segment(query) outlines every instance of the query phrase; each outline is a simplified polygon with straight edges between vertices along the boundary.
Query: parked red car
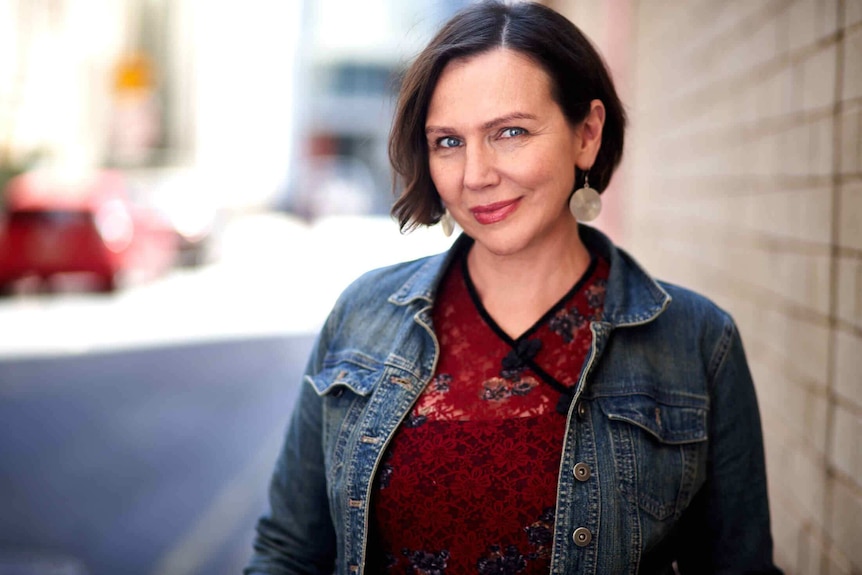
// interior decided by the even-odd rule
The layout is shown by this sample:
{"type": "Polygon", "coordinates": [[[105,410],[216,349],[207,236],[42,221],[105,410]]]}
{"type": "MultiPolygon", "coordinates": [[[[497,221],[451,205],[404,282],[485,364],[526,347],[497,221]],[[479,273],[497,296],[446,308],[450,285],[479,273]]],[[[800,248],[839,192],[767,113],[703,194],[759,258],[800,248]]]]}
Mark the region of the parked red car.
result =
{"type": "Polygon", "coordinates": [[[154,276],[170,268],[176,255],[176,235],[157,213],[132,205],[126,192],[126,184],[121,172],[101,171],[84,178],[61,179],[46,172],[32,172],[21,175],[9,181],[4,192],[4,205],[0,218],[0,291],[10,292],[16,281],[29,277],[49,280],[59,274],[88,274],[92,279],[91,285],[100,291],[112,291],[125,276],[154,276]]]}

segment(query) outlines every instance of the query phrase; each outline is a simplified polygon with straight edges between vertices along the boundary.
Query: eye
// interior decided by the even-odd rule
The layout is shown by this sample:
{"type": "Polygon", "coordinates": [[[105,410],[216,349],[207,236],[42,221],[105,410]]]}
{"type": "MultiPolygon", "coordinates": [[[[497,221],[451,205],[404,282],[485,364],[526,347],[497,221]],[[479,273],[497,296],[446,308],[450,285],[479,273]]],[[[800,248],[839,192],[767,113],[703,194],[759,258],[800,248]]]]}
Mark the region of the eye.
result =
{"type": "Polygon", "coordinates": [[[527,131],[523,128],[517,127],[506,127],[500,133],[501,138],[511,138],[519,136],[526,135],[527,131]]]}
{"type": "Polygon", "coordinates": [[[452,148],[457,147],[461,145],[461,141],[457,138],[452,136],[445,136],[435,141],[436,147],[442,148],[452,148]]]}

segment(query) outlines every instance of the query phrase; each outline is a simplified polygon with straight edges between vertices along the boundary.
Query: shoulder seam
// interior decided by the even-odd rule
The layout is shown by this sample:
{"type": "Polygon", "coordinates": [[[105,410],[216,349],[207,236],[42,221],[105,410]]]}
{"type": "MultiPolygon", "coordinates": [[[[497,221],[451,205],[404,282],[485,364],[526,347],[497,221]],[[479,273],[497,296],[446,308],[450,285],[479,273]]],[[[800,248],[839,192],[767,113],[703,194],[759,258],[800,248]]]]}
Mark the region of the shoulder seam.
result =
{"type": "Polygon", "coordinates": [[[723,313],[725,320],[721,336],[712,354],[708,368],[707,375],[708,381],[711,385],[716,375],[726,361],[736,329],[734,322],[728,317],[726,313],[723,313]]]}

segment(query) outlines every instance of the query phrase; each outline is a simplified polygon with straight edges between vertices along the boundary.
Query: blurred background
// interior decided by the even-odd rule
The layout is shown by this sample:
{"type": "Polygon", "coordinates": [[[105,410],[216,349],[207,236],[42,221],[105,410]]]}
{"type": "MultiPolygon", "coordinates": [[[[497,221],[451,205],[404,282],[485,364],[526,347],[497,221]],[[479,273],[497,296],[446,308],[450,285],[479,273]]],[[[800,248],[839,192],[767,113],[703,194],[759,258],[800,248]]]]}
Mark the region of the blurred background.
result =
{"type": "MultiPolygon", "coordinates": [[[[0,574],[237,574],[250,553],[254,522],[266,507],[266,486],[312,338],[341,289],[366,269],[445,250],[451,242],[436,228],[402,235],[387,214],[393,197],[385,146],[400,72],[446,18],[470,0],[303,0],[232,3],[197,0],[0,0],[0,465],[0,574]]],[[[790,574],[862,574],[862,266],[862,3],[858,0],[613,0],[558,0],[545,2],[574,20],[594,41],[607,59],[631,120],[624,164],[604,197],[605,209],[597,225],[660,277],[694,288],[729,310],[739,323],[756,381],[763,416],[777,562],[790,574]]]]}

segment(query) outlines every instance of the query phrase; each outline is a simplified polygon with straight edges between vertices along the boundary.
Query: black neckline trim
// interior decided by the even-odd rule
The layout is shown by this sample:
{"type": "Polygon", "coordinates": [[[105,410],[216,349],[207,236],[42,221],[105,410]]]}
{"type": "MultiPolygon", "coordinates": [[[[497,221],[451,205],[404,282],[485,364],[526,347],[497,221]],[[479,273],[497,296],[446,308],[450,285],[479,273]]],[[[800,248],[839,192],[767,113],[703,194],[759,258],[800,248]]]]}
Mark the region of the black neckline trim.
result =
{"type": "Polygon", "coordinates": [[[505,342],[513,348],[520,342],[527,339],[541,327],[551,316],[557,312],[579,291],[595,272],[599,260],[591,253],[589,265],[582,275],[570,290],[565,294],[529,328],[519,336],[514,339],[505,332],[488,313],[481,301],[470,276],[467,264],[467,254],[466,250],[461,259],[462,274],[464,278],[468,292],[479,314],[490,328],[505,342]]]}
{"type": "MultiPolygon", "coordinates": [[[[469,294],[477,310],[485,323],[512,349],[516,349],[519,342],[525,341],[560,309],[577,293],[592,276],[597,268],[598,258],[591,253],[590,264],[576,283],[567,293],[527,330],[516,339],[512,339],[496,322],[486,310],[471,279],[467,265],[467,256],[468,250],[465,250],[461,259],[462,274],[469,294]]],[[[565,385],[549,374],[536,363],[535,358],[524,359],[525,364],[548,385],[549,385],[561,394],[555,410],[562,415],[566,416],[574,396],[574,388],[565,385]]]]}

